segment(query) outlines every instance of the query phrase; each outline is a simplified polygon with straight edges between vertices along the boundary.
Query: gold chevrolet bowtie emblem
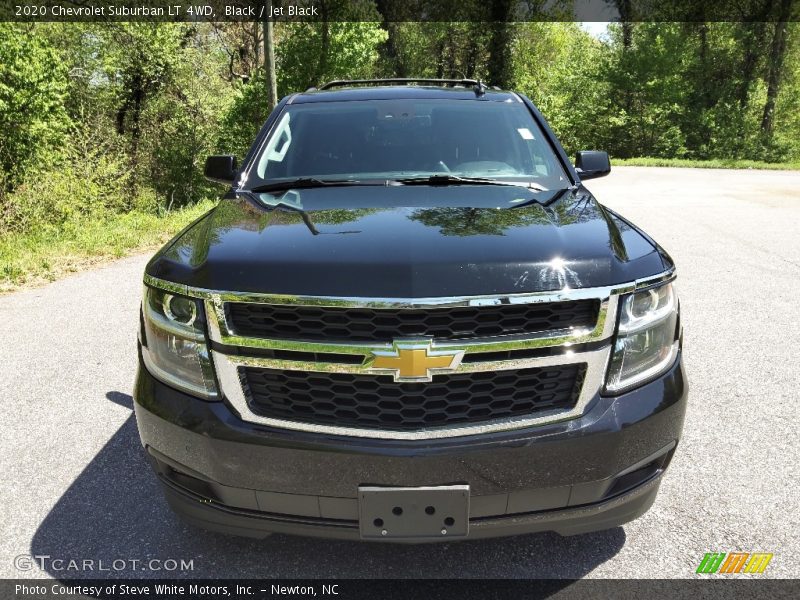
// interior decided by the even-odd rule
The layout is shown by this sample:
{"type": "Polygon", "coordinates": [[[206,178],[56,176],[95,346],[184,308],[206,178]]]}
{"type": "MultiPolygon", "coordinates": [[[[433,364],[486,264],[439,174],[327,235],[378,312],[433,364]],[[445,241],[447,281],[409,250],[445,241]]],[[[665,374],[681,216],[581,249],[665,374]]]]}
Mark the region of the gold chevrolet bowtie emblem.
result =
{"type": "Polygon", "coordinates": [[[373,351],[374,358],[369,368],[373,371],[393,374],[395,381],[418,382],[431,381],[434,372],[443,372],[455,370],[459,365],[464,354],[464,350],[433,350],[430,340],[408,340],[394,342],[392,351],[373,351]]]}

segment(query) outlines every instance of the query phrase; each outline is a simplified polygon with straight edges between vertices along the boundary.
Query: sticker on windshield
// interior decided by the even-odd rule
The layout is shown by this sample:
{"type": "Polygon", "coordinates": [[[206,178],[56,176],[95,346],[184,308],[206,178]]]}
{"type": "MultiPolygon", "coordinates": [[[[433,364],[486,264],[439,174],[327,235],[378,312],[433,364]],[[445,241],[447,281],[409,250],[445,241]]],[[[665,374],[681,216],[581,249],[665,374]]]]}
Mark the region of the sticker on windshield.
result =
{"type": "Polygon", "coordinates": [[[535,138],[534,137],[530,130],[526,128],[519,128],[517,130],[521,137],[526,140],[532,140],[535,138]]]}

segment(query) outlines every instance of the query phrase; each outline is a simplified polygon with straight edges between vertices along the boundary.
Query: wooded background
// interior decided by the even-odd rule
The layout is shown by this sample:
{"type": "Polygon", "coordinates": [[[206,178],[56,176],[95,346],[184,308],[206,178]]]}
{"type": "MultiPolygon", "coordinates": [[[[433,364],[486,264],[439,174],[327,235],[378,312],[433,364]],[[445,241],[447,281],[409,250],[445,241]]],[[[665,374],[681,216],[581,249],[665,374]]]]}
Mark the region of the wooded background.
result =
{"type": "MultiPolygon", "coordinates": [[[[479,78],[487,83],[524,92],[538,105],[571,155],[577,149],[605,149],[614,157],[717,158],[779,162],[800,160],[800,29],[788,19],[789,1],[772,3],[762,22],[616,23],[598,40],[575,23],[437,22],[391,22],[375,2],[322,1],[328,22],[276,24],[274,30],[278,97],[333,79],[397,76],[479,78]]],[[[264,69],[263,23],[225,23],[0,23],[0,233],[17,233],[133,211],[160,214],[220,193],[201,178],[205,156],[218,152],[243,155],[270,111],[264,69]]],[[[476,0],[464,0],[465,11],[486,9],[476,0]]]]}

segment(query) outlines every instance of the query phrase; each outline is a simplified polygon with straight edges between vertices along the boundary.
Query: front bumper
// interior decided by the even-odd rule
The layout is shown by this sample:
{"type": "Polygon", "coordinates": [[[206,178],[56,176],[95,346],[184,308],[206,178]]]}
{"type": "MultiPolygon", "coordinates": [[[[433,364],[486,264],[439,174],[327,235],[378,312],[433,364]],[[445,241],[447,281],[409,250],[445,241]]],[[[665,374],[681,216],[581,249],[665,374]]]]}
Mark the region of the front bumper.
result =
{"type": "Polygon", "coordinates": [[[357,487],[364,485],[409,487],[466,484],[470,486],[470,538],[498,536],[549,530],[567,535],[614,527],[638,517],[653,504],[662,476],[680,439],[687,399],[687,386],[680,353],[673,367],[661,377],[637,389],[615,397],[595,396],[584,416],[564,422],[518,430],[438,440],[383,440],[305,433],[245,423],[223,402],[206,402],[173,389],[154,379],[140,363],[135,392],[135,409],[140,435],[173,509],[189,522],[222,532],[259,537],[275,532],[359,539],[357,487]]]}

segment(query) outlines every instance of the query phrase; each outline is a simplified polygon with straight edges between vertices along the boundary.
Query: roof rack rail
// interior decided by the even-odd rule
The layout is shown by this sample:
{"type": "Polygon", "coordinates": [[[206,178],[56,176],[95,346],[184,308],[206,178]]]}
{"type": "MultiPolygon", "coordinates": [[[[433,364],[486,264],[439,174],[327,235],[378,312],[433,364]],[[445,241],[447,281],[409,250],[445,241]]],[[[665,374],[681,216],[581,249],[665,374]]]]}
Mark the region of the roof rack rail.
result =
{"type": "Polygon", "coordinates": [[[319,90],[327,90],[332,88],[359,85],[379,85],[384,84],[407,85],[420,83],[444,86],[452,86],[479,87],[483,85],[479,80],[469,79],[452,79],[430,78],[387,78],[383,79],[336,80],[325,83],[318,88],[310,88],[306,91],[319,90]]]}

